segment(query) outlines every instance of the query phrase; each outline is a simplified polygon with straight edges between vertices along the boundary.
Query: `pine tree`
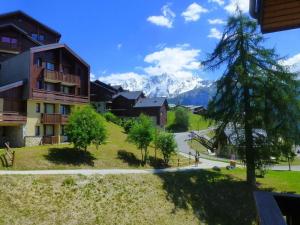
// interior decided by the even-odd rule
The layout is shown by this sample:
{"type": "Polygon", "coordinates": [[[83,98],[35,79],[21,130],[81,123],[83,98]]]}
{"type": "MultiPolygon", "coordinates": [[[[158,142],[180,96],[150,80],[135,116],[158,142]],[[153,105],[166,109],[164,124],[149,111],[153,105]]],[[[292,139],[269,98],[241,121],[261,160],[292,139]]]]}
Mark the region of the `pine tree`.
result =
{"type": "Polygon", "coordinates": [[[247,182],[254,186],[256,183],[255,170],[262,167],[271,162],[271,157],[277,158],[285,152],[289,152],[292,145],[296,143],[299,138],[299,127],[298,125],[300,112],[298,100],[297,99],[299,87],[299,83],[296,79],[296,74],[290,72],[288,68],[284,66],[280,63],[282,59],[276,54],[275,49],[269,49],[262,46],[265,40],[258,30],[256,22],[251,19],[237,10],[237,14],[229,18],[221,39],[214,50],[203,63],[204,68],[211,70],[219,69],[225,65],[225,70],[220,79],[216,82],[217,88],[217,92],[209,104],[207,117],[216,121],[217,129],[217,139],[228,126],[232,127],[236,137],[236,147],[240,157],[244,160],[247,167],[247,182]]]}

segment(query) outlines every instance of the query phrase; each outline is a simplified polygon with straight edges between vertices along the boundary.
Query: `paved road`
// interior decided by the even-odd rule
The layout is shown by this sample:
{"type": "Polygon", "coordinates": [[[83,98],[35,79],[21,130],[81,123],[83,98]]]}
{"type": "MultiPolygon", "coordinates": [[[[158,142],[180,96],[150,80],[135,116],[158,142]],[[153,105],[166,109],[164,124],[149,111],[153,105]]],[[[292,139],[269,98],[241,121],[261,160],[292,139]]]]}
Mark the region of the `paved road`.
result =
{"type": "MultiPolygon", "coordinates": [[[[175,133],[175,139],[177,143],[178,149],[181,154],[187,156],[185,157],[189,157],[189,152],[194,158],[195,153],[195,149],[194,151],[187,143],[186,140],[190,139],[189,138],[189,132],[184,132],[182,133],[175,133]]],[[[228,166],[228,163],[226,163],[218,161],[201,158],[200,160],[201,164],[198,165],[202,167],[203,168],[211,168],[215,166],[221,167],[225,167],[228,166]]]]}
{"type": "MultiPolygon", "coordinates": [[[[188,156],[188,155],[190,151],[193,156],[195,155],[195,150],[194,150],[187,144],[186,140],[190,139],[189,138],[189,132],[184,132],[180,133],[175,133],[175,139],[177,143],[179,152],[188,156]]],[[[210,160],[205,159],[201,158],[200,161],[202,162],[203,166],[206,164],[208,169],[214,166],[223,167],[225,167],[229,164],[227,163],[226,163],[210,160]]],[[[269,169],[274,170],[286,171],[289,170],[288,166],[273,166],[269,169]]],[[[206,135],[204,134],[211,130],[212,129],[210,129],[206,130],[198,131],[197,133],[201,135],[206,135]]],[[[291,166],[291,170],[294,171],[300,171],[300,166],[291,166]]]]}

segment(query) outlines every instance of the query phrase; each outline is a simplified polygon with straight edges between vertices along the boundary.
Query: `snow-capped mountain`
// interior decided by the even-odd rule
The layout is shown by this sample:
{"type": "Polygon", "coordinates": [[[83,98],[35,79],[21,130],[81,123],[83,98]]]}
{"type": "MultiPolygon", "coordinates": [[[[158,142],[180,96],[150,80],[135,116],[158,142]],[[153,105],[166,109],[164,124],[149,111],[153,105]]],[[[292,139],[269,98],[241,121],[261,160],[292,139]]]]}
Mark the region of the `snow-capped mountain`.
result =
{"type": "Polygon", "coordinates": [[[172,98],[189,91],[203,87],[209,87],[212,85],[212,81],[203,80],[203,79],[196,75],[190,76],[184,78],[165,73],[160,75],[152,76],[141,75],[133,73],[129,73],[125,74],[117,74],[104,77],[100,78],[100,80],[106,83],[113,85],[121,85],[124,89],[132,91],[141,90],[148,96],[152,97],[155,96],[164,96],[170,98],[172,98]]]}

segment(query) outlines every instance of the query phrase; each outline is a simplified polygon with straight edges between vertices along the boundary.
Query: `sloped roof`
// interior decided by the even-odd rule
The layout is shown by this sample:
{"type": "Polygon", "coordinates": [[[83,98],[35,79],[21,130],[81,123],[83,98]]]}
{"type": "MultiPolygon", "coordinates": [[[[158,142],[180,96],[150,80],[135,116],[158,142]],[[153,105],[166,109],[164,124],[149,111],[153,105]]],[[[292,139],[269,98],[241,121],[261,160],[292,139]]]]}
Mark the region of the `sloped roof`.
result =
{"type": "Polygon", "coordinates": [[[53,29],[44,24],[37,20],[20,10],[15,11],[2,14],[0,14],[0,19],[2,18],[9,17],[17,15],[21,15],[29,19],[30,20],[34,21],[34,22],[39,24],[40,26],[49,31],[56,34],[57,36],[61,37],[61,34],[53,29]]]}
{"type": "Polygon", "coordinates": [[[125,92],[121,92],[117,94],[114,96],[113,97],[114,99],[120,96],[121,96],[127,99],[132,100],[136,99],[142,95],[143,95],[143,92],[141,91],[123,91],[125,92]]]}
{"type": "Polygon", "coordinates": [[[51,44],[39,46],[30,48],[30,51],[34,53],[37,52],[45,51],[60,48],[64,48],[74,56],[82,63],[88,67],[89,67],[89,64],[86,62],[77,54],[69,47],[65,44],[61,43],[53,43],[55,44],[51,44]]]}
{"type": "Polygon", "coordinates": [[[134,108],[139,108],[156,107],[160,107],[164,105],[164,103],[168,100],[164,97],[156,97],[152,98],[143,98],[141,99],[135,104],[134,108]]]}
{"type": "Polygon", "coordinates": [[[91,83],[93,83],[97,86],[99,86],[106,89],[107,90],[113,93],[117,93],[119,91],[112,86],[98,80],[96,80],[91,83]]]}
{"type": "Polygon", "coordinates": [[[21,33],[25,36],[31,41],[39,45],[43,45],[42,43],[34,39],[29,35],[25,32],[27,31],[25,31],[14,24],[12,23],[8,23],[6,24],[0,25],[0,29],[7,28],[9,27],[14,29],[21,33]]]}
{"type": "Polygon", "coordinates": [[[19,81],[12,83],[4,85],[0,87],[0,92],[3,92],[11,89],[14,88],[21,86],[24,84],[24,81],[20,80],[22,81],[19,81]]]}

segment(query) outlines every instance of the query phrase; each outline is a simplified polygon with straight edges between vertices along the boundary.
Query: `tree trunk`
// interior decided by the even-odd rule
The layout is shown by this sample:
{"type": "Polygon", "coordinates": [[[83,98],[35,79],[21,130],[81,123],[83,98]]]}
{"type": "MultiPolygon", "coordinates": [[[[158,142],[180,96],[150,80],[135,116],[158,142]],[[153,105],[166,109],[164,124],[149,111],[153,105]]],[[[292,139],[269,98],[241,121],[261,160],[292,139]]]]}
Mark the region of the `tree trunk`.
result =
{"type": "Polygon", "coordinates": [[[141,159],[142,165],[144,163],[144,159],[143,150],[142,148],[140,149],[141,153],[141,159]]]}
{"type": "Polygon", "coordinates": [[[247,173],[247,183],[252,186],[254,187],[256,185],[255,168],[255,150],[253,147],[253,133],[251,123],[250,125],[251,115],[250,96],[248,87],[244,87],[244,94],[245,114],[245,146],[247,173]]]}
{"type": "Polygon", "coordinates": [[[287,157],[288,161],[289,171],[291,171],[291,162],[290,157],[287,157]]]}
{"type": "Polygon", "coordinates": [[[144,160],[144,164],[147,164],[148,155],[148,151],[146,147],[145,149],[144,160]]]}

